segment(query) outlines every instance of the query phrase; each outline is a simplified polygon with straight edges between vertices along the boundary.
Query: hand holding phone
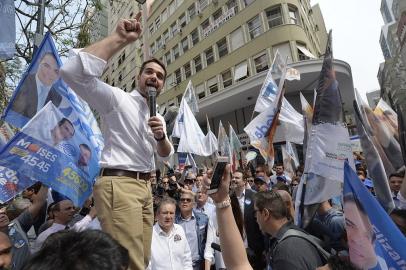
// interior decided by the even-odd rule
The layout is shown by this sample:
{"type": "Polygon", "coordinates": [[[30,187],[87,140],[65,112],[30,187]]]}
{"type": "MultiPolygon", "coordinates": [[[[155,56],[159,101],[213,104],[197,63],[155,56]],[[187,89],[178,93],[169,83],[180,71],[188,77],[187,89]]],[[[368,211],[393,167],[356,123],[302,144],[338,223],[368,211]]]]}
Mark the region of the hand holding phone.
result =
{"type": "Polygon", "coordinates": [[[229,162],[229,157],[225,156],[218,156],[214,166],[210,186],[207,192],[208,194],[212,194],[217,192],[223,176],[226,166],[229,162]]]}

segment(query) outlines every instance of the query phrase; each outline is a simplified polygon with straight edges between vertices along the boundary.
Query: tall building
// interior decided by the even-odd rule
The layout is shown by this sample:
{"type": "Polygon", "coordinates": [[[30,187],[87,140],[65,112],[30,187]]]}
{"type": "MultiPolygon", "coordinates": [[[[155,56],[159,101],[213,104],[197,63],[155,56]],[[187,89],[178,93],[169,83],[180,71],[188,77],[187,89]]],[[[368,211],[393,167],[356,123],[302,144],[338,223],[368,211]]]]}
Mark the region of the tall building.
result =
{"type": "MultiPolygon", "coordinates": [[[[158,101],[162,108],[179,105],[184,91],[189,80],[193,83],[199,102],[200,113],[196,116],[201,125],[205,127],[205,115],[210,119],[211,127],[217,130],[219,121],[232,124],[239,134],[243,134],[243,129],[252,119],[254,105],[261,87],[276,51],[279,50],[283,56],[288,57],[288,63],[302,73],[300,82],[287,82],[287,97],[296,109],[300,108],[299,91],[303,92],[310,102],[313,98],[313,91],[316,85],[322,62],[319,58],[324,52],[327,39],[327,34],[319,6],[310,7],[310,0],[275,1],[243,0],[175,0],[171,1],[153,1],[146,26],[149,54],[160,59],[167,64],[168,74],[165,91],[160,95],[158,101]]],[[[341,89],[350,94],[348,111],[352,111],[351,107],[353,96],[351,69],[344,61],[336,61],[338,75],[344,82],[341,89]]]]}
{"type": "Polygon", "coordinates": [[[406,2],[401,0],[382,0],[381,5],[381,11],[385,24],[382,28],[380,42],[382,51],[386,61],[379,66],[378,77],[381,89],[381,95],[387,102],[393,106],[399,105],[406,106],[406,50],[405,46],[406,36],[406,2]]]}

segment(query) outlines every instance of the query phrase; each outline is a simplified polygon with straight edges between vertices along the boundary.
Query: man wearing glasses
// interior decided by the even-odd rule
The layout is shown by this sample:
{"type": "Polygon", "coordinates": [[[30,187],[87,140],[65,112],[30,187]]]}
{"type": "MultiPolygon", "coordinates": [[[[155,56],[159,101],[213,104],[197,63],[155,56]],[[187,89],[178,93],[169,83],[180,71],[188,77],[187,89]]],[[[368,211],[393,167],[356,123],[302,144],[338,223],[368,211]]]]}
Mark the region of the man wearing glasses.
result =
{"type": "Polygon", "coordinates": [[[204,261],[204,248],[205,250],[207,232],[208,218],[205,214],[194,211],[193,208],[195,205],[195,200],[194,196],[192,192],[185,192],[181,194],[179,205],[180,210],[180,214],[176,218],[175,223],[180,225],[184,229],[189,246],[191,251],[192,259],[192,265],[194,270],[202,269],[204,261]]]}
{"type": "Polygon", "coordinates": [[[59,106],[62,100],[62,97],[53,86],[55,82],[59,79],[59,69],[58,64],[53,54],[48,52],[44,54],[40,60],[36,73],[28,74],[20,88],[20,89],[15,98],[12,106],[12,110],[28,118],[32,118],[42,107],[50,101],[57,107],[59,106]]]}

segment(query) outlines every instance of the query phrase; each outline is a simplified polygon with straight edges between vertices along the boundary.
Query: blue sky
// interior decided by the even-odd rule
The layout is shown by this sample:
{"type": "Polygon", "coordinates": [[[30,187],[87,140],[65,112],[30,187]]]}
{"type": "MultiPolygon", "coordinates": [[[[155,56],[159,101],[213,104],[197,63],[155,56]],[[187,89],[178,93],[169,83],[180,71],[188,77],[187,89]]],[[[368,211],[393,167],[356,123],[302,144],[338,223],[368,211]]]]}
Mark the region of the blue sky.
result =
{"type": "Polygon", "coordinates": [[[311,0],[312,5],[319,3],[325,21],[327,30],[333,29],[333,52],[336,59],[343,60],[350,64],[352,71],[354,87],[358,89],[363,96],[367,92],[379,89],[379,84],[377,78],[379,64],[385,60],[380,49],[379,40],[381,28],[384,23],[380,11],[380,0],[311,0]]]}

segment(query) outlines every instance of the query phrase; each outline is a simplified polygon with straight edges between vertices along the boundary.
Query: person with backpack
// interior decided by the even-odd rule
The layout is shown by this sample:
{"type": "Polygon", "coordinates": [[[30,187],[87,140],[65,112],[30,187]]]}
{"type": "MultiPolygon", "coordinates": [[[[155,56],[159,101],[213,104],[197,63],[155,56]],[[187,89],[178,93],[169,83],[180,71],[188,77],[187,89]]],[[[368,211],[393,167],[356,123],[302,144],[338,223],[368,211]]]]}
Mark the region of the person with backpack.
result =
{"type": "Polygon", "coordinates": [[[289,217],[289,213],[283,200],[277,192],[272,191],[259,192],[254,195],[254,209],[257,221],[262,232],[271,235],[268,254],[267,256],[269,269],[276,270],[288,269],[293,270],[297,269],[304,270],[313,270],[325,264],[330,254],[323,249],[321,241],[317,238],[307,233],[292,223],[289,217]]]}

